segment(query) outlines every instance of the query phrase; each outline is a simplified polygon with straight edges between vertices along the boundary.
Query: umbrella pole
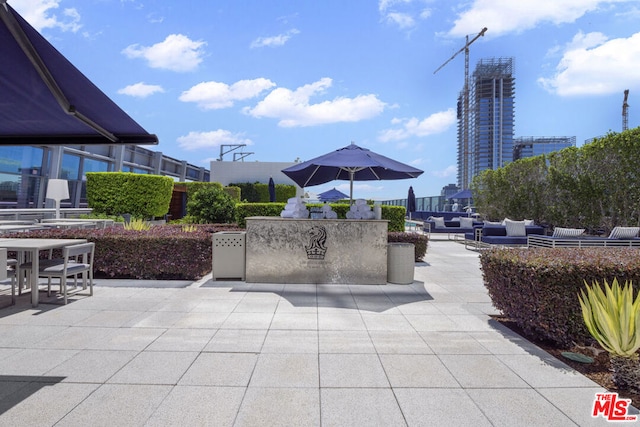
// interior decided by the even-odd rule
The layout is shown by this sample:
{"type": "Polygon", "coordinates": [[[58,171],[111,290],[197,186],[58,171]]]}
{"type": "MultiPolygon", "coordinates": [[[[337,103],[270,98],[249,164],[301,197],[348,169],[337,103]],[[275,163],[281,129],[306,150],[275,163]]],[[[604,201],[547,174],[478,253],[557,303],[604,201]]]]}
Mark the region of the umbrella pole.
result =
{"type": "Polygon", "coordinates": [[[353,203],[353,188],[354,172],[352,171],[350,171],[350,205],[354,204],[353,203]]]}

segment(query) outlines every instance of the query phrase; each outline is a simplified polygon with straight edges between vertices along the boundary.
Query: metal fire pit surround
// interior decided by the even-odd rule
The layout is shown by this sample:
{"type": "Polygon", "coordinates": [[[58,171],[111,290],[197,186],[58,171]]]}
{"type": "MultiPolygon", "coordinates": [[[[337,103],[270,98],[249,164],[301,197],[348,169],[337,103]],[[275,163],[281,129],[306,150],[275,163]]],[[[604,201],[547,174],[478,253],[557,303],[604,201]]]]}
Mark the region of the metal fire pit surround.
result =
{"type": "Polygon", "coordinates": [[[273,217],[250,217],[246,219],[247,229],[247,254],[246,281],[253,283],[306,283],[317,284],[326,283],[349,284],[387,284],[387,239],[388,221],[384,220],[306,219],[296,219],[273,217]]]}

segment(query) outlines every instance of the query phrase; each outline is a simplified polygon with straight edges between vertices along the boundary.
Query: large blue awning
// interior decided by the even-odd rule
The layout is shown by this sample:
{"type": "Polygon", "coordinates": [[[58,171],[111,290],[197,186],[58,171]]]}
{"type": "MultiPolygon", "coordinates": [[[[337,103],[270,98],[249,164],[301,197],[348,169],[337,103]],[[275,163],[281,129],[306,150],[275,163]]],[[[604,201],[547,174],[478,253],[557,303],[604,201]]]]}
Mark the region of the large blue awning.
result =
{"type": "Polygon", "coordinates": [[[6,3],[7,0],[0,0],[0,57],[2,64],[0,71],[0,145],[39,145],[116,144],[158,144],[157,136],[147,132],[111,100],[6,3]]]}

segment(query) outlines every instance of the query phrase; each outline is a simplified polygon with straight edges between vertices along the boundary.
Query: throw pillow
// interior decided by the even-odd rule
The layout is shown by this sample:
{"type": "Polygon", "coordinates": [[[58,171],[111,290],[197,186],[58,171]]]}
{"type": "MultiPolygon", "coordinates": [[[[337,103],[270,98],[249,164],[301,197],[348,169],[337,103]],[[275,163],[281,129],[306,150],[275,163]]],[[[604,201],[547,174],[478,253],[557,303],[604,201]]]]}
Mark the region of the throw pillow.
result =
{"type": "Polygon", "coordinates": [[[526,237],[526,230],[524,221],[514,221],[507,219],[504,220],[505,223],[507,236],[512,237],[526,237]]]}
{"type": "Polygon", "coordinates": [[[614,227],[609,236],[610,239],[630,239],[638,236],[638,234],[640,231],[640,227],[621,227],[617,226],[619,227],[614,227]]]}
{"type": "Polygon", "coordinates": [[[559,227],[555,227],[554,230],[552,237],[576,237],[581,235],[585,233],[585,229],[565,228],[559,227]]]}
{"type": "Polygon", "coordinates": [[[463,228],[473,228],[473,218],[470,218],[460,217],[460,227],[463,228]]]}
{"type": "Polygon", "coordinates": [[[430,221],[431,220],[435,223],[435,227],[438,228],[445,228],[445,226],[444,217],[430,217],[430,221]]]}
{"type": "Polygon", "coordinates": [[[525,222],[525,226],[531,226],[535,225],[534,220],[529,220],[525,219],[524,222],[525,222]]]}

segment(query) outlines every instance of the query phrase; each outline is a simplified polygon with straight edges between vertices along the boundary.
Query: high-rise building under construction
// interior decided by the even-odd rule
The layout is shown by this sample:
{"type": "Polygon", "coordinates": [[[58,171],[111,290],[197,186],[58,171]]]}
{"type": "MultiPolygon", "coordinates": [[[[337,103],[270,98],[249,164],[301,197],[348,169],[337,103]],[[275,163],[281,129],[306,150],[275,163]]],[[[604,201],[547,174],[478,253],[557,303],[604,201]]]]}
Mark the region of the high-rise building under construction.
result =
{"type": "Polygon", "coordinates": [[[468,94],[463,90],[458,102],[458,184],[461,189],[469,188],[472,178],[483,170],[500,168],[507,163],[513,161],[515,106],[515,91],[514,58],[490,58],[480,60],[477,64],[469,83],[468,94]],[[465,105],[464,96],[468,96],[468,128],[465,129],[464,111],[465,105]]]}

